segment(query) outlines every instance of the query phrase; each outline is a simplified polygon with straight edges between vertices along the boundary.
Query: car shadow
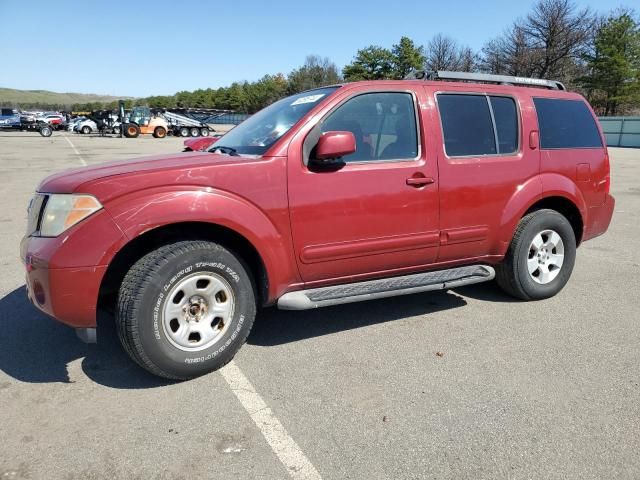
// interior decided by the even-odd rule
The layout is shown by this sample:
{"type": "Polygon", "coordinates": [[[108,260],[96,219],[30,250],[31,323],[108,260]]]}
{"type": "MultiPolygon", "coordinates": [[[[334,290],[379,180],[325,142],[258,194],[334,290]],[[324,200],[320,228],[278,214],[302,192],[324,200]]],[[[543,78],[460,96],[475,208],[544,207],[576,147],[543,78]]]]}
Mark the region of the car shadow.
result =
{"type": "Polygon", "coordinates": [[[478,284],[470,285],[456,288],[452,291],[456,292],[463,296],[483,301],[498,303],[518,303],[522,301],[508,295],[501,289],[495,281],[491,281],[478,284]]]}
{"type": "MultiPolygon", "coordinates": [[[[20,287],[0,299],[0,370],[19,381],[32,383],[71,382],[68,370],[68,365],[80,359],[82,371],[92,380],[107,387],[122,389],[141,389],[158,387],[174,383],[151,375],[132,361],[121,347],[112,316],[100,311],[98,318],[98,343],[86,345],[77,338],[73,329],[57,322],[39,311],[28,301],[24,287],[20,287]]],[[[269,308],[260,311],[248,340],[249,345],[273,346],[373,325],[465,306],[467,302],[463,297],[449,291],[439,291],[356,303],[305,311],[285,311],[269,308]]]]}
{"type": "Polygon", "coordinates": [[[273,346],[373,325],[465,306],[467,302],[460,296],[448,291],[436,291],[354,303],[303,311],[284,311],[273,308],[264,309],[259,312],[247,342],[252,345],[273,346]]]}
{"type": "Polygon", "coordinates": [[[95,382],[109,387],[123,389],[138,389],[158,387],[172,383],[152,375],[137,365],[129,358],[120,345],[113,320],[108,314],[100,312],[98,319],[98,335],[99,343],[88,345],[78,339],[73,329],[59,323],[36,309],[28,300],[23,286],[0,298],[0,370],[19,381],[32,383],[71,382],[68,371],[68,365],[81,358],[81,367],[85,374],[95,382]]]}

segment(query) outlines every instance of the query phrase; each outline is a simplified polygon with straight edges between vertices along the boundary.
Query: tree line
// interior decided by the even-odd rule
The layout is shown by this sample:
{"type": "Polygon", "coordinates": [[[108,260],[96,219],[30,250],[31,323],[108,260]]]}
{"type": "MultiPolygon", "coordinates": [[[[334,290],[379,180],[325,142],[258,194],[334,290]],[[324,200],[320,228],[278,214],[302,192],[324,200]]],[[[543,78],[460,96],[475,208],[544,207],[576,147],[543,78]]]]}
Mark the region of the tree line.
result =
{"type": "MultiPolygon", "coordinates": [[[[389,48],[377,45],[371,45],[358,50],[350,63],[340,71],[330,59],[314,55],[308,56],[304,64],[288,74],[266,75],[254,82],[236,82],[227,87],[180,92],[170,96],[154,96],[128,101],[126,106],[143,105],[159,108],[192,107],[229,109],[241,112],[253,113],[284,96],[324,85],[362,80],[401,79],[414,70],[449,70],[512,75],[560,80],[570,88],[585,95],[600,115],[640,113],[640,25],[636,13],[630,9],[615,9],[604,15],[598,14],[588,8],[581,8],[571,0],[538,0],[527,15],[514,21],[498,37],[488,40],[479,52],[443,34],[436,34],[424,46],[405,36],[389,48]]],[[[74,110],[93,110],[103,108],[115,108],[116,104],[90,104],[73,105],[74,110]]]]}

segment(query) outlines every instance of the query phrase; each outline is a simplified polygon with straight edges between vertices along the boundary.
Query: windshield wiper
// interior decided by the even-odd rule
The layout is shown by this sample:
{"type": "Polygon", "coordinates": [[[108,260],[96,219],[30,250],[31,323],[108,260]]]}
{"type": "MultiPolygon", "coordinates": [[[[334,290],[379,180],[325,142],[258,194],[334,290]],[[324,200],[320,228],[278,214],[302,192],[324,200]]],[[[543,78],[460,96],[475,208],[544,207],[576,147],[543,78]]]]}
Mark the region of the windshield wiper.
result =
{"type": "Polygon", "coordinates": [[[232,156],[240,156],[237,152],[237,150],[231,147],[217,145],[212,148],[208,151],[212,153],[218,150],[223,151],[221,152],[232,156]]]}

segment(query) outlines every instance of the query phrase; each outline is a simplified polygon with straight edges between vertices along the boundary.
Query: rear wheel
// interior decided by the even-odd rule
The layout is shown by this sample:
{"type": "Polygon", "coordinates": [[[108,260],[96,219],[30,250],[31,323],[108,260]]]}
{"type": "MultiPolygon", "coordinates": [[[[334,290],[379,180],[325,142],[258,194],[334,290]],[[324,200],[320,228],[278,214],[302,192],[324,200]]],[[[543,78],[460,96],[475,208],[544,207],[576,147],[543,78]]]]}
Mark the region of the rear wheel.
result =
{"type": "Polygon", "coordinates": [[[197,137],[200,135],[200,131],[197,127],[193,127],[190,129],[190,133],[192,137],[197,137]]]}
{"type": "Polygon", "coordinates": [[[159,248],[140,259],[126,275],[119,292],[117,310],[117,329],[124,348],[137,363],[154,374],[171,379],[188,379],[219,369],[231,360],[248,336],[255,317],[256,303],[252,280],[242,261],[232,253],[217,243],[201,241],[183,241],[159,248]]]}
{"type": "Polygon", "coordinates": [[[44,137],[48,137],[52,136],[52,128],[49,126],[44,126],[40,128],[39,133],[44,137]]]}
{"type": "Polygon", "coordinates": [[[519,223],[504,261],[496,269],[496,280],[503,290],[512,296],[525,300],[534,300],[548,298],[557,294],[568,282],[574,266],[576,254],[576,241],[572,226],[564,216],[554,210],[544,209],[527,214],[519,223]]]}
{"type": "Polygon", "coordinates": [[[163,127],[157,127],[154,129],[153,136],[156,138],[162,138],[166,137],[167,132],[165,128],[163,127]]]}
{"type": "Polygon", "coordinates": [[[208,128],[204,127],[200,129],[200,135],[204,137],[208,137],[210,133],[208,128]]]}
{"type": "Polygon", "coordinates": [[[82,133],[85,134],[90,134],[92,131],[91,127],[87,126],[83,126],[81,130],[82,133]]]}
{"type": "Polygon", "coordinates": [[[190,135],[190,131],[189,128],[185,127],[181,127],[179,130],[179,135],[182,137],[187,137],[190,135]]]}
{"type": "Polygon", "coordinates": [[[125,137],[130,138],[136,138],[140,135],[140,131],[139,127],[135,124],[126,124],[124,128],[124,133],[125,137]]]}

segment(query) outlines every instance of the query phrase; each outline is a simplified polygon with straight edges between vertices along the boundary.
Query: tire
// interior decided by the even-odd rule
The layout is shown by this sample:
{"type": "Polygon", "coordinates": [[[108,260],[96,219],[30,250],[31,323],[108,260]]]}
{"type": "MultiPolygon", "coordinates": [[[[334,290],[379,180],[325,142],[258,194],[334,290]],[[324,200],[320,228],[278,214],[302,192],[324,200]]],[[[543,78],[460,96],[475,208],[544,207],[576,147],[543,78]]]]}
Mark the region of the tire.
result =
{"type": "Polygon", "coordinates": [[[185,127],[180,127],[178,131],[180,136],[182,137],[186,137],[190,136],[190,132],[189,128],[185,127]]]}
{"type": "Polygon", "coordinates": [[[157,127],[154,129],[153,136],[156,138],[165,138],[167,134],[167,130],[163,127],[157,127]]]}
{"type": "Polygon", "coordinates": [[[190,130],[190,135],[193,137],[198,137],[200,134],[200,130],[196,127],[192,127],[190,130]]]}
{"type": "Polygon", "coordinates": [[[86,134],[90,134],[92,132],[92,128],[88,126],[83,126],[81,130],[81,133],[86,134]]]}
{"type": "Polygon", "coordinates": [[[52,128],[48,126],[44,126],[39,129],[39,131],[40,135],[44,137],[51,137],[53,132],[52,133],[52,128]]]}
{"type": "Polygon", "coordinates": [[[126,124],[124,127],[124,136],[128,138],[136,138],[140,135],[140,131],[139,127],[135,124],[126,124]]]}
{"type": "Polygon", "coordinates": [[[204,127],[200,129],[200,135],[203,137],[208,137],[210,133],[208,128],[204,127]]]}
{"type": "Polygon", "coordinates": [[[562,290],[570,278],[575,263],[576,251],[576,243],[575,234],[571,225],[565,217],[556,211],[548,209],[541,209],[524,216],[519,223],[504,260],[496,268],[496,281],[505,292],[514,297],[524,300],[537,300],[552,297],[562,290]],[[560,242],[553,234],[558,234],[560,242]]]}
{"type": "Polygon", "coordinates": [[[215,243],[204,241],[183,241],[161,247],[138,260],[125,276],[118,295],[116,322],[119,337],[127,353],[141,366],[153,374],[169,379],[186,380],[217,370],[229,362],[244,343],[251,329],[256,314],[256,299],[252,279],[242,261],[227,249],[215,243]],[[209,305],[215,305],[220,312],[226,307],[226,313],[217,313],[210,310],[209,305]],[[204,333],[194,333],[194,328],[204,333]]]}

